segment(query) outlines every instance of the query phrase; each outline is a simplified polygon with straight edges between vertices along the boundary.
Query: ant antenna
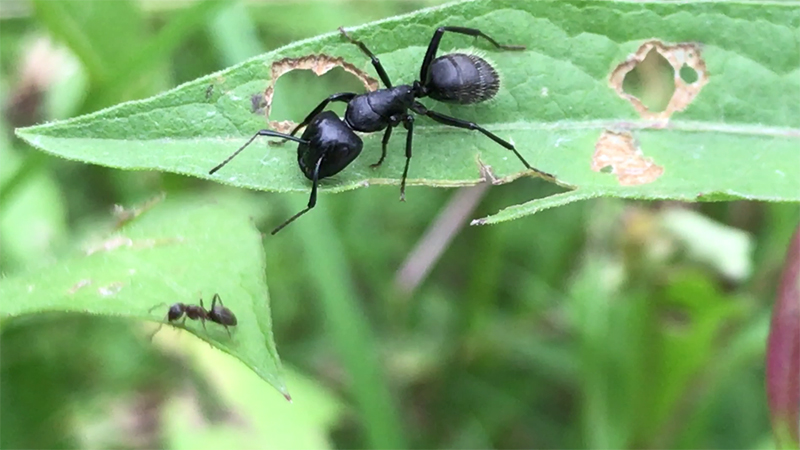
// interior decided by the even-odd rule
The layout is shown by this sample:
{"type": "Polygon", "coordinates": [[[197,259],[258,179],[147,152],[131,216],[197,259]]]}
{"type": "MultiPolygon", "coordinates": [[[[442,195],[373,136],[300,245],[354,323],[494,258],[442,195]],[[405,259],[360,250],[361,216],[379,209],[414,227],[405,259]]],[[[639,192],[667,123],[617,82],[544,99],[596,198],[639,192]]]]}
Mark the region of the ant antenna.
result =
{"type": "Polygon", "coordinates": [[[259,136],[278,137],[294,141],[303,144],[308,144],[309,141],[293,136],[287,134],[265,129],[259,131],[254,135],[242,146],[221,163],[209,171],[209,175],[213,174],[228,163],[250,144],[259,136]]]}
{"type": "MultiPolygon", "coordinates": [[[[149,336],[149,340],[152,341],[154,337],[160,330],[164,324],[164,322],[162,321],[154,332],[149,336]]],[[[162,303],[156,305],[148,310],[148,313],[150,313],[157,308],[168,305],[164,302],[160,302],[162,303]]],[[[165,317],[165,319],[167,319],[169,315],[168,313],[165,317]]]]}
{"type": "Polygon", "coordinates": [[[161,302],[148,310],[148,313],[150,313],[157,308],[162,306],[166,306],[168,304],[164,302],[161,302]]]}

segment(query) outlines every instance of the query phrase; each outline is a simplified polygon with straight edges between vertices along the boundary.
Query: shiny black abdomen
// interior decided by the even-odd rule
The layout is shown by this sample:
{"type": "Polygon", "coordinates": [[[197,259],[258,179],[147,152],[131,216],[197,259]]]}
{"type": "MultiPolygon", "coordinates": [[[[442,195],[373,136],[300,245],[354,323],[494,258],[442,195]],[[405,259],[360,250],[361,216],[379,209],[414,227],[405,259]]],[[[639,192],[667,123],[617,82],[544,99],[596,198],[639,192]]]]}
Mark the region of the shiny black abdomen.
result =
{"type": "Polygon", "coordinates": [[[215,306],[209,314],[209,318],[213,321],[223,325],[236,326],[238,323],[236,316],[228,309],[221,306],[215,306]]]}
{"type": "Polygon", "coordinates": [[[298,144],[298,163],[303,173],[309,180],[313,180],[313,175],[317,161],[322,157],[322,161],[319,174],[320,179],[331,176],[341,171],[359,155],[363,147],[363,141],[332,111],[324,111],[312,119],[302,135],[302,139],[309,141],[309,144],[298,144]]]}
{"type": "Polygon", "coordinates": [[[401,85],[392,88],[382,89],[357,96],[348,103],[345,115],[345,120],[354,130],[367,133],[383,130],[389,125],[389,120],[392,116],[405,114],[415,100],[411,87],[407,85],[401,85]]]}
{"type": "Polygon", "coordinates": [[[464,104],[470,104],[482,102],[494,98],[499,88],[499,76],[493,67],[485,60],[475,55],[469,54],[454,53],[445,55],[435,59],[431,64],[428,77],[425,81],[429,97],[442,102],[464,104]]]}

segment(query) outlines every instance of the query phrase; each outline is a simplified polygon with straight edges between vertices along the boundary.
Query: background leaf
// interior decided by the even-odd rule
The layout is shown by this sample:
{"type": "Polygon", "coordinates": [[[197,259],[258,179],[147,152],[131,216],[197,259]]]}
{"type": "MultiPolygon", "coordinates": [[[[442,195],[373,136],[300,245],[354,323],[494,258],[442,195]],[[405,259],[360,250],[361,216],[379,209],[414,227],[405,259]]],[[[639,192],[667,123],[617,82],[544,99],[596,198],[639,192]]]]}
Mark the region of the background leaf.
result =
{"type": "MultiPolygon", "coordinates": [[[[796,2],[762,3],[703,2],[699,3],[531,2],[473,1],[426,10],[352,29],[353,36],[367,43],[378,55],[396,84],[412,82],[433,28],[452,23],[480,28],[502,42],[527,45],[526,52],[499,52],[463,36],[446,35],[441,49],[474,45],[488,53],[503,75],[503,87],[494,101],[472,107],[452,107],[436,104],[435,109],[484,124],[491,130],[512,140],[532,165],[556,175],[561,183],[578,188],[559,203],[600,196],[657,199],[700,200],[758,199],[776,201],[800,201],[800,161],[796,151],[800,138],[800,54],[797,47],[799,11],[796,2]],[[669,43],[698,42],[711,79],[687,110],[675,114],[667,129],[655,129],[652,122],[641,120],[631,105],[608,86],[608,72],[646,41],[655,37],[669,43]],[[590,170],[595,143],[603,129],[630,128],[645,156],[664,168],[664,174],[653,183],[621,187],[613,175],[590,170]]],[[[270,82],[269,64],[280,59],[321,53],[346,59],[371,72],[367,59],[335,32],[283,47],[147,100],[127,103],[84,117],[19,130],[17,134],[35,146],[61,156],[120,168],[161,170],[214,179],[235,186],[274,191],[308,191],[308,183],[297,169],[294,146],[272,147],[259,143],[211,178],[206,173],[256,130],[264,127],[264,118],[252,112],[251,97],[261,94],[270,82]],[[208,84],[214,84],[215,93],[207,100],[208,84]]],[[[496,177],[506,181],[522,175],[520,163],[511,154],[477,134],[435,126],[423,119],[419,122],[409,183],[451,187],[479,182],[478,161],[491,167],[496,177]]],[[[402,168],[402,139],[394,139],[387,162],[376,172],[367,167],[378,155],[380,135],[371,135],[365,141],[366,154],[339,175],[323,183],[323,189],[340,191],[370,184],[398,183],[402,168]]],[[[505,212],[493,222],[529,214],[542,207],[534,202],[505,212]]]]}
{"type": "MultiPolygon", "coordinates": [[[[181,346],[187,353],[187,361],[201,373],[209,374],[209,388],[219,395],[221,403],[227,406],[223,419],[197,427],[196,404],[200,399],[187,396],[174,397],[164,408],[166,442],[170,448],[208,450],[229,446],[247,448],[257,442],[262,449],[322,449],[332,448],[328,434],[329,429],[342,414],[343,409],[340,401],[328,390],[289,367],[284,370],[286,380],[293,393],[291,404],[278,396],[251,371],[247,370],[231,358],[211,349],[199,340],[182,342],[181,346]]],[[[175,336],[169,333],[168,337],[174,340],[175,336]]]]}
{"type": "Polygon", "coordinates": [[[5,320],[29,314],[51,312],[78,312],[164,322],[169,305],[179,302],[198,304],[198,296],[203,296],[207,309],[214,293],[219,293],[225,305],[237,315],[238,325],[230,328],[231,338],[219,324],[207,322],[205,330],[199,321],[186,320],[185,328],[216,347],[238,358],[287,397],[288,392],[281,377],[280,362],[273,339],[268,295],[264,277],[265,263],[260,244],[261,236],[251,222],[246,202],[230,197],[216,204],[205,201],[183,199],[159,204],[117,232],[96,238],[79,253],[63,258],[46,268],[5,278],[0,283],[0,296],[14,301],[4,301],[0,306],[0,319],[5,320]],[[208,232],[211,228],[226,232],[208,232]]]}

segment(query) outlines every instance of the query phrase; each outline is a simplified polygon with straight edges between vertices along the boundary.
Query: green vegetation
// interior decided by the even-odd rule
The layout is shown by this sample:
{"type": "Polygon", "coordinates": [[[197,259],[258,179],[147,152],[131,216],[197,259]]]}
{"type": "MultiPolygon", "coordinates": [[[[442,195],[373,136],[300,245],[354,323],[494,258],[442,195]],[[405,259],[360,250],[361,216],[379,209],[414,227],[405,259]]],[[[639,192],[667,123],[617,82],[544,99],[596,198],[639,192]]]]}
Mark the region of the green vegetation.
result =
{"type": "MultiPolygon", "coordinates": [[[[764,380],[764,361],[770,314],[790,236],[800,220],[800,102],[800,56],[797,52],[799,3],[474,1],[425,10],[437,1],[264,2],[58,1],[6,2],[0,15],[0,99],[5,109],[0,121],[0,339],[0,447],[7,448],[772,448],[764,380]],[[413,81],[432,31],[443,23],[479,27],[502,42],[527,45],[525,52],[501,52],[467,37],[446,35],[441,49],[476,47],[496,64],[504,79],[498,98],[482,105],[457,107],[422,101],[439,111],[476,121],[513,142],[533,165],[558,176],[560,186],[523,175],[518,159],[484,137],[418,120],[406,203],[397,202],[404,138],[396,130],[385,165],[370,170],[380,151],[380,133],[364,137],[364,155],[339,175],[324,181],[318,207],[275,237],[267,232],[305,205],[310,185],[297,168],[295,145],[269,145],[262,139],[213,177],[207,172],[266,123],[259,106],[274,61],[319,53],[342,58],[377,79],[369,60],[335,31],[343,25],[378,54],[396,85],[413,81]],[[609,84],[609,73],[652,37],[671,43],[700,43],[708,81],[685,110],[676,112],[667,126],[641,117],[609,84]],[[625,186],[609,171],[591,167],[602,131],[630,131],[644,159],[664,169],[650,182],[625,186]],[[219,324],[187,320],[184,330],[166,325],[149,340],[172,303],[208,303],[217,292],[239,320],[230,337],[219,324]],[[480,184],[479,161],[504,185],[480,184]],[[474,219],[502,225],[459,228],[474,219]]],[[[298,120],[330,93],[365,89],[356,78],[339,67],[322,76],[295,70],[277,80],[269,120],[298,120]]],[[[621,85],[653,108],[666,108],[675,87],[673,66],[651,54],[621,85]]],[[[694,84],[706,74],[683,67],[677,77],[694,84]]]]}

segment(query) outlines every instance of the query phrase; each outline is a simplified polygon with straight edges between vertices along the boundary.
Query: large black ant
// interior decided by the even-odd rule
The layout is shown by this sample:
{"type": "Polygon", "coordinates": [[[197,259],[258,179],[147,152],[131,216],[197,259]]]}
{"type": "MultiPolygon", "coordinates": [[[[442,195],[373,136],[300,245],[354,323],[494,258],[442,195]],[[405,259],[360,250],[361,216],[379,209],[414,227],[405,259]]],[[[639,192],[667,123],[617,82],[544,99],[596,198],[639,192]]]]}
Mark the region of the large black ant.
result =
{"type": "Polygon", "coordinates": [[[472,104],[490,100],[499,90],[499,76],[493,67],[485,60],[473,54],[453,53],[435,58],[443,33],[450,32],[484,38],[497,48],[505,50],[525,50],[522,45],[502,45],[478,29],[450,26],[437,28],[431,40],[421,66],[419,79],[408,85],[393,86],[379,59],[361,42],[350,37],[343,28],[339,28],[340,33],[369,57],[385,88],[363,94],[349,93],[337,93],[324,100],[299,124],[288,134],[265,129],[259,131],[241,147],[208,173],[213,174],[229,162],[259,136],[278,137],[298,143],[298,163],[304,175],[313,182],[308,206],[273,230],[273,235],[316,206],[318,180],[337,174],[353,161],[361,152],[364,143],[354,131],[369,133],[384,130],[381,158],[371,167],[379,166],[386,156],[388,144],[393,128],[402,123],[407,132],[405,152],[406,162],[401,181],[401,201],[405,200],[405,187],[412,151],[414,116],[409,111],[426,116],[441,124],[480,132],[516,155],[526,168],[548,179],[554,179],[552,175],[533,168],[518,152],[513,145],[477,124],[429,110],[416,99],[427,97],[446,103],[472,104]],[[347,106],[343,121],[333,111],[322,111],[330,102],[346,102],[347,106]],[[300,138],[294,136],[301,127],[307,127],[300,138]]]}
{"type": "MultiPolygon", "coordinates": [[[[212,300],[211,310],[206,310],[204,306],[202,296],[200,299],[200,305],[177,303],[173,304],[169,309],[166,317],[167,321],[171,323],[183,318],[181,325],[185,324],[186,318],[193,320],[200,320],[205,330],[205,321],[208,320],[224,326],[230,338],[231,334],[228,328],[230,326],[236,326],[238,322],[236,317],[233,312],[224,305],[219,295],[215,293],[212,300]]],[[[150,309],[150,312],[159,307],[166,304],[162,303],[150,309]]],[[[161,329],[162,323],[151,336],[151,338],[161,329]]]]}

